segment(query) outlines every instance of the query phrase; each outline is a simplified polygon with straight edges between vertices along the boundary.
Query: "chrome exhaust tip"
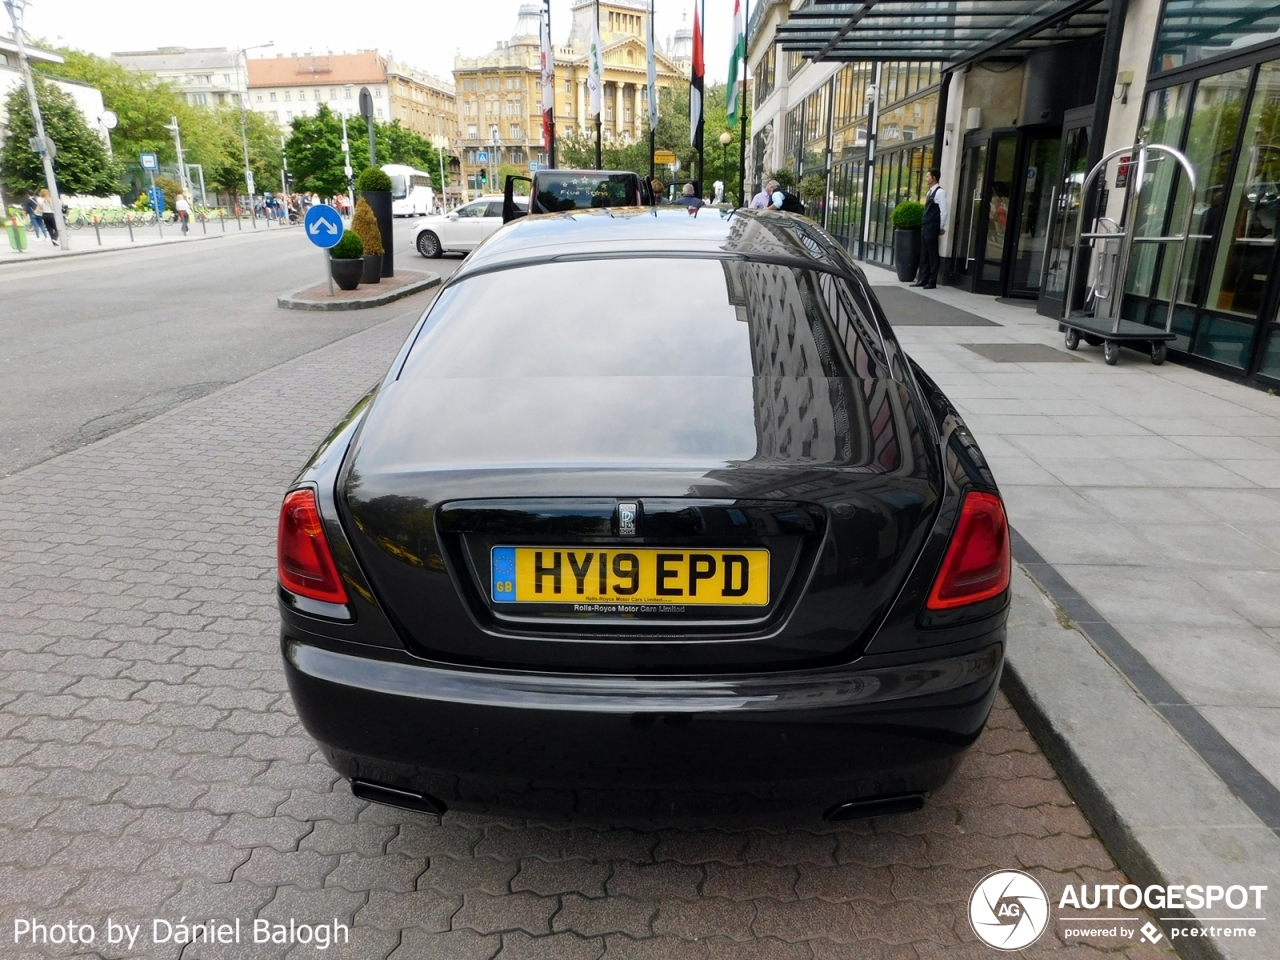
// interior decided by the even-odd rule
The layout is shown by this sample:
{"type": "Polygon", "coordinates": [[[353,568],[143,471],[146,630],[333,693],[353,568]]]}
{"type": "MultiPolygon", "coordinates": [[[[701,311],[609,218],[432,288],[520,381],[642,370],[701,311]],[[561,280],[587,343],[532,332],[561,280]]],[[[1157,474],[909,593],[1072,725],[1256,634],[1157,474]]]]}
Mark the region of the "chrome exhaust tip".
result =
{"type": "Polygon", "coordinates": [[[918,811],[923,807],[925,798],[923,793],[911,793],[849,801],[831,808],[823,815],[823,819],[829,821],[842,821],[872,818],[918,811]]]}
{"type": "Polygon", "coordinates": [[[358,798],[385,805],[440,816],[447,812],[447,804],[428,794],[366,780],[352,779],[350,785],[352,794],[358,798]]]}

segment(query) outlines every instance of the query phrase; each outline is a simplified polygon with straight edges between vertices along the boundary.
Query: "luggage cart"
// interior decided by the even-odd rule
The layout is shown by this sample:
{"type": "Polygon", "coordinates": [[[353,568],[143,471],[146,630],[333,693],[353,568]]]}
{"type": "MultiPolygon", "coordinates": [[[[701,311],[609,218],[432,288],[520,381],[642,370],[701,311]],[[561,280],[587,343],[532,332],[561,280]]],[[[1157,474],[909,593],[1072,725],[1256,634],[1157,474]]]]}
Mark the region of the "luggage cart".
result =
{"type": "Polygon", "coordinates": [[[1078,219],[1068,278],[1066,304],[1059,328],[1065,332],[1065,346],[1076,351],[1081,339],[1092,346],[1103,345],[1105,363],[1116,365],[1122,344],[1148,349],[1152,364],[1163,364],[1167,354],[1167,342],[1176,339],[1172,327],[1187,242],[1195,238],[1191,233],[1196,177],[1190,161],[1179,150],[1160,144],[1147,144],[1142,138],[1135,145],[1114,150],[1102,158],[1086,176],[1080,189],[1084,199],[1098,176],[1104,174],[1110,162],[1125,153],[1131,156],[1130,177],[1121,223],[1098,216],[1090,232],[1084,233],[1084,216],[1078,219]],[[1121,310],[1129,264],[1135,244],[1177,244],[1173,275],[1175,295],[1171,296],[1164,330],[1121,318],[1121,310]],[[1167,158],[1179,164],[1187,181],[1189,198],[1181,232],[1166,236],[1134,236],[1148,164],[1167,158]],[[1069,309],[1081,258],[1079,254],[1081,240],[1090,240],[1095,273],[1082,310],[1069,309]],[[1149,159],[1151,153],[1163,155],[1149,159]]]}

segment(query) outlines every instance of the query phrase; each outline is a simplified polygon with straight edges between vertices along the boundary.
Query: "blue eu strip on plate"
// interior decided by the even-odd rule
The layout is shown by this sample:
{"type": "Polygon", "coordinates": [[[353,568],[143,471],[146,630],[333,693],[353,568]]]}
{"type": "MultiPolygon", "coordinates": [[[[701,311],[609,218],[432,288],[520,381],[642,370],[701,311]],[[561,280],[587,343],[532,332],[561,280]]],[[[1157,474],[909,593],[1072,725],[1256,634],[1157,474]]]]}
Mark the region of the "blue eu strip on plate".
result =
{"type": "Polygon", "coordinates": [[[491,554],[492,584],[492,599],[496,602],[511,602],[515,600],[515,577],[516,571],[515,556],[516,552],[514,548],[508,547],[494,547],[491,554]]]}

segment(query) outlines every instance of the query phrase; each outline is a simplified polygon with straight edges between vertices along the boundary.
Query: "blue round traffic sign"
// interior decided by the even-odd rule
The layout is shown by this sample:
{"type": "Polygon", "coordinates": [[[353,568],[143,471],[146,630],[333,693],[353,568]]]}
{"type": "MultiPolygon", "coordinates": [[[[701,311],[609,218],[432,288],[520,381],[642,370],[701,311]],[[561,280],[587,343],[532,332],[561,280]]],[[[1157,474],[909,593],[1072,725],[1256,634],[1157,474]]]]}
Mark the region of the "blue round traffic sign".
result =
{"type": "Polygon", "coordinates": [[[339,242],[344,230],[344,226],[340,216],[336,210],[326,205],[315,205],[308,210],[304,220],[304,231],[311,242],[321,248],[331,248],[339,242]]]}

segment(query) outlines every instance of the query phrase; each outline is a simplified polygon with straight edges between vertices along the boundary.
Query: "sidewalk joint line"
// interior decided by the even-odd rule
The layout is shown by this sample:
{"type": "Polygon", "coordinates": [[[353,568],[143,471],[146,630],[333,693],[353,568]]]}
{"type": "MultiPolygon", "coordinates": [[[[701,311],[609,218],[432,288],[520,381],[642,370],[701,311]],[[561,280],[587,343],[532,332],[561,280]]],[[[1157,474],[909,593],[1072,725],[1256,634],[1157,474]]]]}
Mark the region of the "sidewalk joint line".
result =
{"type": "Polygon", "coordinates": [[[1011,525],[1010,532],[1014,558],[1043,588],[1058,606],[1069,605],[1086,616],[1070,615],[1074,625],[1153,709],[1157,711],[1228,787],[1267,827],[1280,836],[1280,791],[1255,767],[1190,703],[1166,680],[1160,672],[1047,561],[1011,525]]]}

